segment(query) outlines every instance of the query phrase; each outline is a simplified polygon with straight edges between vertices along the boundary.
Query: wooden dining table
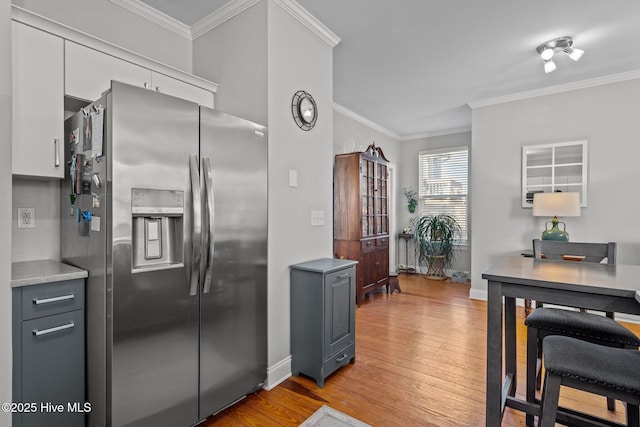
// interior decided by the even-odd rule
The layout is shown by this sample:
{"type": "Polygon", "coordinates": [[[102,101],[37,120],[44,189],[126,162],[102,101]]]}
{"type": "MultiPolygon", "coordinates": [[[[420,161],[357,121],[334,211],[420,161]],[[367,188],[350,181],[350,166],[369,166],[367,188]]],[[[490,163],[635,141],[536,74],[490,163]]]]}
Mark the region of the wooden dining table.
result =
{"type": "MultiPolygon", "coordinates": [[[[556,261],[515,256],[496,258],[482,274],[482,278],[488,281],[487,337],[486,426],[500,426],[505,407],[510,407],[530,415],[539,415],[539,402],[530,402],[516,398],[517,376],[516,332],[516,298],[535,300],[547,303],[617,313],[640,314],[640,266],[619,264],[614,265],[591,263],[556,261]],[[503,345],[503,326],[504,330],[504,350],[503,345]]],[[[564,408],[559,408],[557,422],[602,425],[620,425],[564,408]]]]}

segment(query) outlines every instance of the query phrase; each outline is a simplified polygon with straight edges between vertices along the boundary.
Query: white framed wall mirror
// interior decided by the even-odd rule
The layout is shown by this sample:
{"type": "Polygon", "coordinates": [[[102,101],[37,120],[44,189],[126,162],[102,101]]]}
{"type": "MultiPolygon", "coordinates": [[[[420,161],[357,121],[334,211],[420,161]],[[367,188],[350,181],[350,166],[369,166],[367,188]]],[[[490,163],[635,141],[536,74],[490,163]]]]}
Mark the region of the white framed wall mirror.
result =
{"type": "Polygon", "coordinates": [[[529,145],[522,146],[522,208],[529,208],[533,207],[533,194],[541,192],[579,192],[581,207],[587,207],[587,152],[588,140],[583,140],[574,141],[529,145]]]}

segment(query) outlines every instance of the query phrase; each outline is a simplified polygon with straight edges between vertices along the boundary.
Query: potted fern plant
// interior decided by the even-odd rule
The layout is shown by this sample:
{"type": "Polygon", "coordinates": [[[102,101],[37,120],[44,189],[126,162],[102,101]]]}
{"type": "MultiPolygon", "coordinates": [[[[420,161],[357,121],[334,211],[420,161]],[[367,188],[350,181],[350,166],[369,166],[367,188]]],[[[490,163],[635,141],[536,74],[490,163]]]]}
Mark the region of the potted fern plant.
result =
{"type": "Polygon", "coordinates": [[[427,278],[437,280],[445,280],[447,277],[444,270],[451,268],[454,257],[454,245],[461,233],[461,227],[455,218],[449,215],[439,214],[441,215],[423,215],[414,219],[413,224],[418,251],[420,264],[426,264],[428,269],[426,274],[427,278]]]}

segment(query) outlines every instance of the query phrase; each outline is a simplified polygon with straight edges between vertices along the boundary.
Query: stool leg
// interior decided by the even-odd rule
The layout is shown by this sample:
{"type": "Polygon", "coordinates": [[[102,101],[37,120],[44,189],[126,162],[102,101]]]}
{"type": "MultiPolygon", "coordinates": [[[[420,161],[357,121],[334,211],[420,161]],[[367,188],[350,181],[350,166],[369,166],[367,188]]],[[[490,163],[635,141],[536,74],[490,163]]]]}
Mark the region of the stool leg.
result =
{"type": "Polygon", "coordinates": [[[627,427],[638,427],[640,424],[640,418],[639,407],[637,404],[633,404],[627,403],[626,405],[627,427]]]}
{"type": "Polygon", "coordinates": [[[542,376],[542,343],[543,337],[536,333],[536,363],[539,362],[540,370],[538,371],[536,366],[536,371],[535,386],[536,390],[541,390],[542,376]]]}
{"type": "Polygon", "coordinates": [[[541,404],[539,421],[538,425],[541,427],[554,427],[556,419],[561,381],[561,376],[553,374],[547,371],[545,378],[541,404]]]}
{"type": "MultiPolygon", "coordinates": [[[[526,363],[526,398],[527,402],[535,402],[536,378],[538,332],[537,328],[529,327],[527,329],[527,340],[526,363]]],[[[534,426],[534,415],[526,415],[526,425],[532,427],[534,426]]]]}

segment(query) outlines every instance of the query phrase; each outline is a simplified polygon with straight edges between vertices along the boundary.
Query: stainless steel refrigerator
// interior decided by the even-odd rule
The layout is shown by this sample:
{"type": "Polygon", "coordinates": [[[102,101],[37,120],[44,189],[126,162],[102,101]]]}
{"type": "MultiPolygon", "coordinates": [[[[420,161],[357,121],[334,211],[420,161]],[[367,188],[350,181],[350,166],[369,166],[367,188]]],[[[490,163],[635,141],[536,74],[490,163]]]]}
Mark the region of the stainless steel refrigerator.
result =
{"type": "Polygon", "coordinates": [[[88,426],[136,426],[171,427],[190,426],[262,387],[267,375],[267,136],[265,127],[176,98],[114,81],[101,98],[65,121],[65,157],[67,172],[61,187],[62,232],[61,247],[63,261],[90,271],[86,286],[87,401],[92,405],[88,426]]]}

